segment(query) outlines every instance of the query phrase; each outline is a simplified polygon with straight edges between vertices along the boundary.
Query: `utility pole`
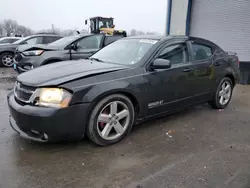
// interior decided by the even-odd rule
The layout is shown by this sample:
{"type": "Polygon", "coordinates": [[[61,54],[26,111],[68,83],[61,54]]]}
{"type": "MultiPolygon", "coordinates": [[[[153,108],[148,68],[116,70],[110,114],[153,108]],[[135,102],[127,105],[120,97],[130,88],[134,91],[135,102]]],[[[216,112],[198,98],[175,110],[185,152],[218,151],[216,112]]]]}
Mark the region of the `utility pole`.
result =
{"type": "Polygon", "coordinates": [[[55,33],[54,24],[52,24],[52,32],[55,33]]]}

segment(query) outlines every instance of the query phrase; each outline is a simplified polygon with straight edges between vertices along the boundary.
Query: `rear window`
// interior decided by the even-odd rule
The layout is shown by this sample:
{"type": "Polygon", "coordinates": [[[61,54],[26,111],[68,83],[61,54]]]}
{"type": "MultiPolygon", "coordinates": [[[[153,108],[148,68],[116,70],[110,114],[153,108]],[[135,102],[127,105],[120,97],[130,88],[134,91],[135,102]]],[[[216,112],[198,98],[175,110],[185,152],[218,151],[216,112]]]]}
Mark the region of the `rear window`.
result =
{"type": "Polygon", "coordinates": [[[0,44],[3,43],[1,44],[6,43],[13,43],[14,42],[13,39],[7,38],[5,39],[0,40],[0,44]]]}

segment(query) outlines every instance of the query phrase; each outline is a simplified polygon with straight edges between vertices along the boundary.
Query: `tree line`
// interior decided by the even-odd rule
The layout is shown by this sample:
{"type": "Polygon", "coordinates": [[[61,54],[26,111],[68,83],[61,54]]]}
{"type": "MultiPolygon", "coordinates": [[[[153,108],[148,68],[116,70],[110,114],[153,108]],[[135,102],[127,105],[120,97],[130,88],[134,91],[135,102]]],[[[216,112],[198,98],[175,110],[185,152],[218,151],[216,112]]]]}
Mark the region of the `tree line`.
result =
{"type": "Polygon", "coordinates": [[[30,28],[26,27],[27,26],[19,25],[15,20],[7,19],[9,20],[5,20],[1,22],[0,23],[0,36],[11,36],[16,35],[27,36],[32,34],[33,32],[30,28]]]}
{"type": "MultiPolygon", "coordinates": [[[[53,24],[51,29],[46,29],[35,32],[35,31],[28,27],[18,24],[17,21],[11,19],[7,19],[3,21],[0,21],[0,37],[5,36],[20,36],[24,37],[28,36],[32,34],[41,33],[53,33],[58,34],[62,36],[67,36],[75,34],[77,31],[78,30],[71,29],[63,30],[58,28],[54,28],[53,24]]],[[[156,35],[159,33],[153,32],[147,32],[139,31],[135,29],[132,29],[128,34],[129,36],[144,35],[144,34],[149,35],[156,35]]],[[[85,29],[83,29],[79,31],[81,32],[79,33],[87,33],[89,32],[85,29]]]]}

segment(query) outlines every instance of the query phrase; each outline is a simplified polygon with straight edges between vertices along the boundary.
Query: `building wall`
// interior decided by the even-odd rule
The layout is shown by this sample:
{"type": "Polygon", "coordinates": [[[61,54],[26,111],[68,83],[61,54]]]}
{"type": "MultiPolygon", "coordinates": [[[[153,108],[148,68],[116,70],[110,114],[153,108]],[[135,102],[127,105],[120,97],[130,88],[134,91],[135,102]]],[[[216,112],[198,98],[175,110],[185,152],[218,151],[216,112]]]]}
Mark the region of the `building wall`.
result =
{"type": "MultiPolygon", "coordinates": [[[[200,9],[206,8],[206,6],[202,8],[197,8],[196,3],[203,3],[204,0],[168,0],[167,23],[166,34],[175,35],[189,35],[189,34],[193,35],[194,32],[192,32],[194,26],[198,27],[200,29],[204,29],[202,25],[198,21],[194,21],[201,17],[196,15],[194,15],[194,8],[196,9],[195,11],[199,11],[204,12],[200,9]],[[191,25],[193,24],[198,24],[198,25],[191,25]]],[[[216,7],[216,14],[223,14],[226,6],[231,6],[232,12],[233,13],[228,15],[232,18],[225,18],[230,20],[235,21],[236,17],[232,15],[238,13],[244,14],[242,13],[247,14],[242,17],[242,20],[236,22],[234,29],[239,29],[233,32],[241,32],[243,37],[249,36],[249,32],[245,28],[249,26],[248,22],[249,14],[249,10],[244,10],[250,7],[248,5],[250,0],[238,0],[236,3],[232,0],[230,2],[232,2],[235,4],[229,4],[228,0],[224,0],[225,6],[221,8],[216,7]],[[237,12],[235,9],[243,4],[246,4],[241,9],[241,10],[237,12]],[[240,26],[237,22],[242,23],[247,22],[244,26],[240,26]]],[[[240,83],[250,84],[250,60],[245,60],[240,62],[241,78],[240,83]]],[[[209,32],[218,33],[216,31],[207,29],[209,32]]],[[[235,39],[235,37],[231,37],[230,39],[232,43],[235,39]]],[[[223,30],[228,34],[230,30],[226,29],[223,30]]],[[[211,0],[206,0],[209,3],[215,3],[211,0]]],[[[215,17],[214,13],[208,18],[215,17]]],[[[211,8],[209,12],[214,11],[214,8],[211,8]]],[[[238,47],[235,51],[242,49],[238,47]]],[[[249,47],[243,50],[249,50],[249,47]]],[[[208,21],[205,16],[204,20],[208,21]]],[[[221,0],[217,2],[223,2],[221,0]]],[[[219,19],[222,16],[218,16],[219,19]]],[[[233,47],[237,47],[234,44],[233,47]]],[[[240,42],[242,44],[245,42],[240,42]]],[[[247,44],[243,46],[248,46],[247,44]]],[[[237,39],[236,42],[239,42],[237,39]]],[[[212,19],[215,20],[215,18],[212,19]]],[[[224,37],[224,35],[221,36],[224,37]]],[[[226,41],[227,42],[230,40],[226,41]]]]}
{"type": "Polygon", "coordinates": [[[189,0],[172,0],[171,4],[171,10],[170,27],[170,35],[185,35],[186,33],[186,28],[187,12],[188,8],[189,0]]]}

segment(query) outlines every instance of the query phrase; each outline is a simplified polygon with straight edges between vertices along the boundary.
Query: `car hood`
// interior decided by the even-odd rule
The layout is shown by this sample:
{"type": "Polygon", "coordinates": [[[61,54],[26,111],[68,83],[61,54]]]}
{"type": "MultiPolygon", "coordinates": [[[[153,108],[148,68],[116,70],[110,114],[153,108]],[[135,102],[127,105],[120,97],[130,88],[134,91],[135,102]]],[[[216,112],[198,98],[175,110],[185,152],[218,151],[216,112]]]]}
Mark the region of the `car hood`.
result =
{"type": "Polygon", "coordinates": [[[20,74],[17,78],[17,80],[26,85],[31,86],[37,87],[48,86],[54,86],[62,84],[71,81],[82,78],[96,75],[97,74],[101,74],[109,72],[116,71],[129,68],[129,67],[122,65],[108,63],[104,63],[95,61],[87,60],[79,60],[75,61],[65,61],[47,65],[39,67],[27,72],[20,74]]]}
{"type": "Polygon", "coordinates": [[[20,45],[17,50],[17,51],[21,52],[35,50],[41,50],[50,51],[59,50],[59,47],[49,46],[42,44],[38,44],[34,45],[20,45]]]}

